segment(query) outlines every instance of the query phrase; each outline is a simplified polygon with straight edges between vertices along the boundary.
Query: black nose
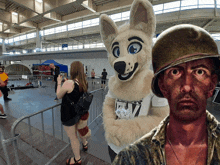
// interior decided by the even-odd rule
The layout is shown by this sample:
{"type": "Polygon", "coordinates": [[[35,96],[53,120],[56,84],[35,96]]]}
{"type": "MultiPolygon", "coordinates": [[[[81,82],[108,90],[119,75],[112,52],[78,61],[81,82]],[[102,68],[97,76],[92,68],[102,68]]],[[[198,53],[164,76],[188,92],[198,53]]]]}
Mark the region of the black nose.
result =
{"type": "Polygon", "coordinates": [[[120,62],[116,62],[114,65],[114,69],[120,74],[124,74],[124,72],[126,68],[126,63],[123,61],[118,61],[120,62]]]}

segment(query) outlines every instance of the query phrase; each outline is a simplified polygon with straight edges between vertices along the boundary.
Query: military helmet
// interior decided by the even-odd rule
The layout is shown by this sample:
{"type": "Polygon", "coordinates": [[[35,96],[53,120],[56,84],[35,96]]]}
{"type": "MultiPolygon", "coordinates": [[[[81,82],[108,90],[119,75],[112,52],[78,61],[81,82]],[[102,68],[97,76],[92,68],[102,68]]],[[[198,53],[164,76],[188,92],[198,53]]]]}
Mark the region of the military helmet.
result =
{"type": "Polygon", "coordinates": [[[152,49],[152,61],[154,73],[154,77],[152,81],[152,90],[154,94],[160,97],[164,97],[160,90],[158,84],[158,75],[162,72],[171,67],[187,62],[200,59],[214,57],[219,57],[218,50],[217,46],[214,40],[208,32],[202,28],[194,25],[186,24],[177,25],[169,28],[160,34],[156,40],[154,45],[152,49]]]}

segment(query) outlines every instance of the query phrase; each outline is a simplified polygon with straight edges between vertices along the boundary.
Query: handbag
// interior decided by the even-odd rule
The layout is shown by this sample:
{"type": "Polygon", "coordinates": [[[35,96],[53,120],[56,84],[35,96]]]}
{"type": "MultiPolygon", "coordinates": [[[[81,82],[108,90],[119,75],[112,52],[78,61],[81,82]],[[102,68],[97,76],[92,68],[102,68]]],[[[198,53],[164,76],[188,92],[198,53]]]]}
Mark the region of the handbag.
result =
{"type": "Polygon", "coordinates": [[[74,106],[74,108],[78,115],[82,115],[88,112],[93,99],[93,94],[86,92],[84,92],[82,96],[81,95],[77,103],[75,105],[74,102],[69,99],[68,95],[66,95],[68,101],[73,108],[74,106]]]}

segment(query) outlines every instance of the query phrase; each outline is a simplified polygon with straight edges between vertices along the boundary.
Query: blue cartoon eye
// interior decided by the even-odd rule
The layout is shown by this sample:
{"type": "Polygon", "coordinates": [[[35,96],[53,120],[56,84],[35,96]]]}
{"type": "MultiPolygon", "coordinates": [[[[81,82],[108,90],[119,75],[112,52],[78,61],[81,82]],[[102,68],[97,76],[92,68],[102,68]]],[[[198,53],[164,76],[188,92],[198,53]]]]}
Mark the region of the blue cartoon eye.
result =
{"type": "Polygon", "coordinates": [[[119,47],[115,47],[113,50],[113,54],[117,59],[120,55],[120,51],[119,47]]]}
{"type": "Polygon", "coordinates": [[[128,53],[131,54],[135,54],[139,52],[142,48],[142,45],[141,44],[137,42],[134,42],[130,44],[128,48],[128,53]]]}

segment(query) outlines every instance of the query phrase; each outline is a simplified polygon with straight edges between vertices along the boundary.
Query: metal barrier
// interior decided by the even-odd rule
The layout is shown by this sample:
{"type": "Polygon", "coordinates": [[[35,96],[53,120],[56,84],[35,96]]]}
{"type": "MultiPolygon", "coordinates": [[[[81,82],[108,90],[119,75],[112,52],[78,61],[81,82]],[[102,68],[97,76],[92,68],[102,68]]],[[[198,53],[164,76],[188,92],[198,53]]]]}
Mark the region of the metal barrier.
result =
{"type": "Polygon", "coordinates": [[[43,80],[44,82],[49,80],[53,80],[53,76],[49,75],[9,75],[8,86],[12,86],[13,85],[15,87],[24,86],[31,81],[34,86],[39,86],[37,85],[42,86],[39,83],[40,80],[41,84],[43,80]]]}
{"type": "MultiPolygon", "coordinates": [[[[25,86],[27,83],[32,82],[33,85],[36,86],[42,86],[40,85],[39,84],[39,80],[43,85],[48,84],[48,81],[53,80],[53,75],[9,75],[8,86],[14,85],[14,87],[25,86]]],[[[91,79],[91,77],[87,77],[87,82],[91,84],[93,80],[94,81],[96,85],[101,85],[101,78],[98,78],[98,77],[94,79],[91,79]]],[[[108,78],[106,81],[106,85],[108,82],[108,78]]]]}
{"type": "Polygon", "coordinates": [[[1,128],[0,129],[0,136],[1,142],[3,149],[4,155],[5,153],[7,165],[11,165],[11,164],[7,150],[6,144],[10,142],[12,142],[18,138],[19,136],[19,134],[17,134],[12,138],[10,138],[6,140],[4,138],[3,132],[1,128]]]}
{"type": "MultiPolygon", "coordinates": [[[[18,125],[26,125],[28,129],[28,134],[30,138],[31,139],[33,135],[34,137],[33,129],[37,129],[37,124],[31,124],[31,121],[35,120],[34,119],[30,119],[38,116],[36,115],[40,115],[41,125],[41,129],[40,127],[42,134],[44,142],[47,134],[48,135],[49,135],[60,140],[64,141],[63,126],[60,121],[60,108],[61,103],[54,106],[45,109],[33,114],[21,117],[14,122],[11,128],[11,135],[12,137],[10,141],[13,141],[14,152],[17,165],[20,165],[20,161],[18,153],[18,138],[16,137],[20,136],[20,140],[22,138],[22,134],[16,134],[16,128],[18,128],[18,125]],[[50,129],[51,132],[49,133],[46,132],[45,122],[44,118],[45,118],[44,114],[47,113],[48,115],[48,112],[51,112],[52,118],[52,130],[50,129]],[[57,138],[55,132],[55,126],[57,130],[59,124],[61,129],[59,134],[61,137],[61,139],[57,138]],[[27,118],[27,122],[23,121],[27,118]],[[59,118],[57,121],[56,122],[56,118],[59,118]]],[[[88,121],[88,126],[90,126],[98,117],[102,117],[102,107],[107,90],[100,89],[90,92],[94,95],[92,104],[91,104],[89,112],[90,113],[88,121]]],[[[49,160],[46,164],[47,165],[51,164],[58,156],[61,152],[62,153],[70,144],[69,140],[66,145],[49,160]]],[[[30,144],[35,142],[37,145],[37,142],[32,139],[27,143],[29,143],[33,149],[35,144],[30,144]]],[[[6,151],[5,154],[7,161],[9,161],[9,158],[6,151]]],[[[4,140],[4,138],[2,142],[6,142],[4,140]]],[[[10,164],[10,162],[7,163],[10,164]]]]}

